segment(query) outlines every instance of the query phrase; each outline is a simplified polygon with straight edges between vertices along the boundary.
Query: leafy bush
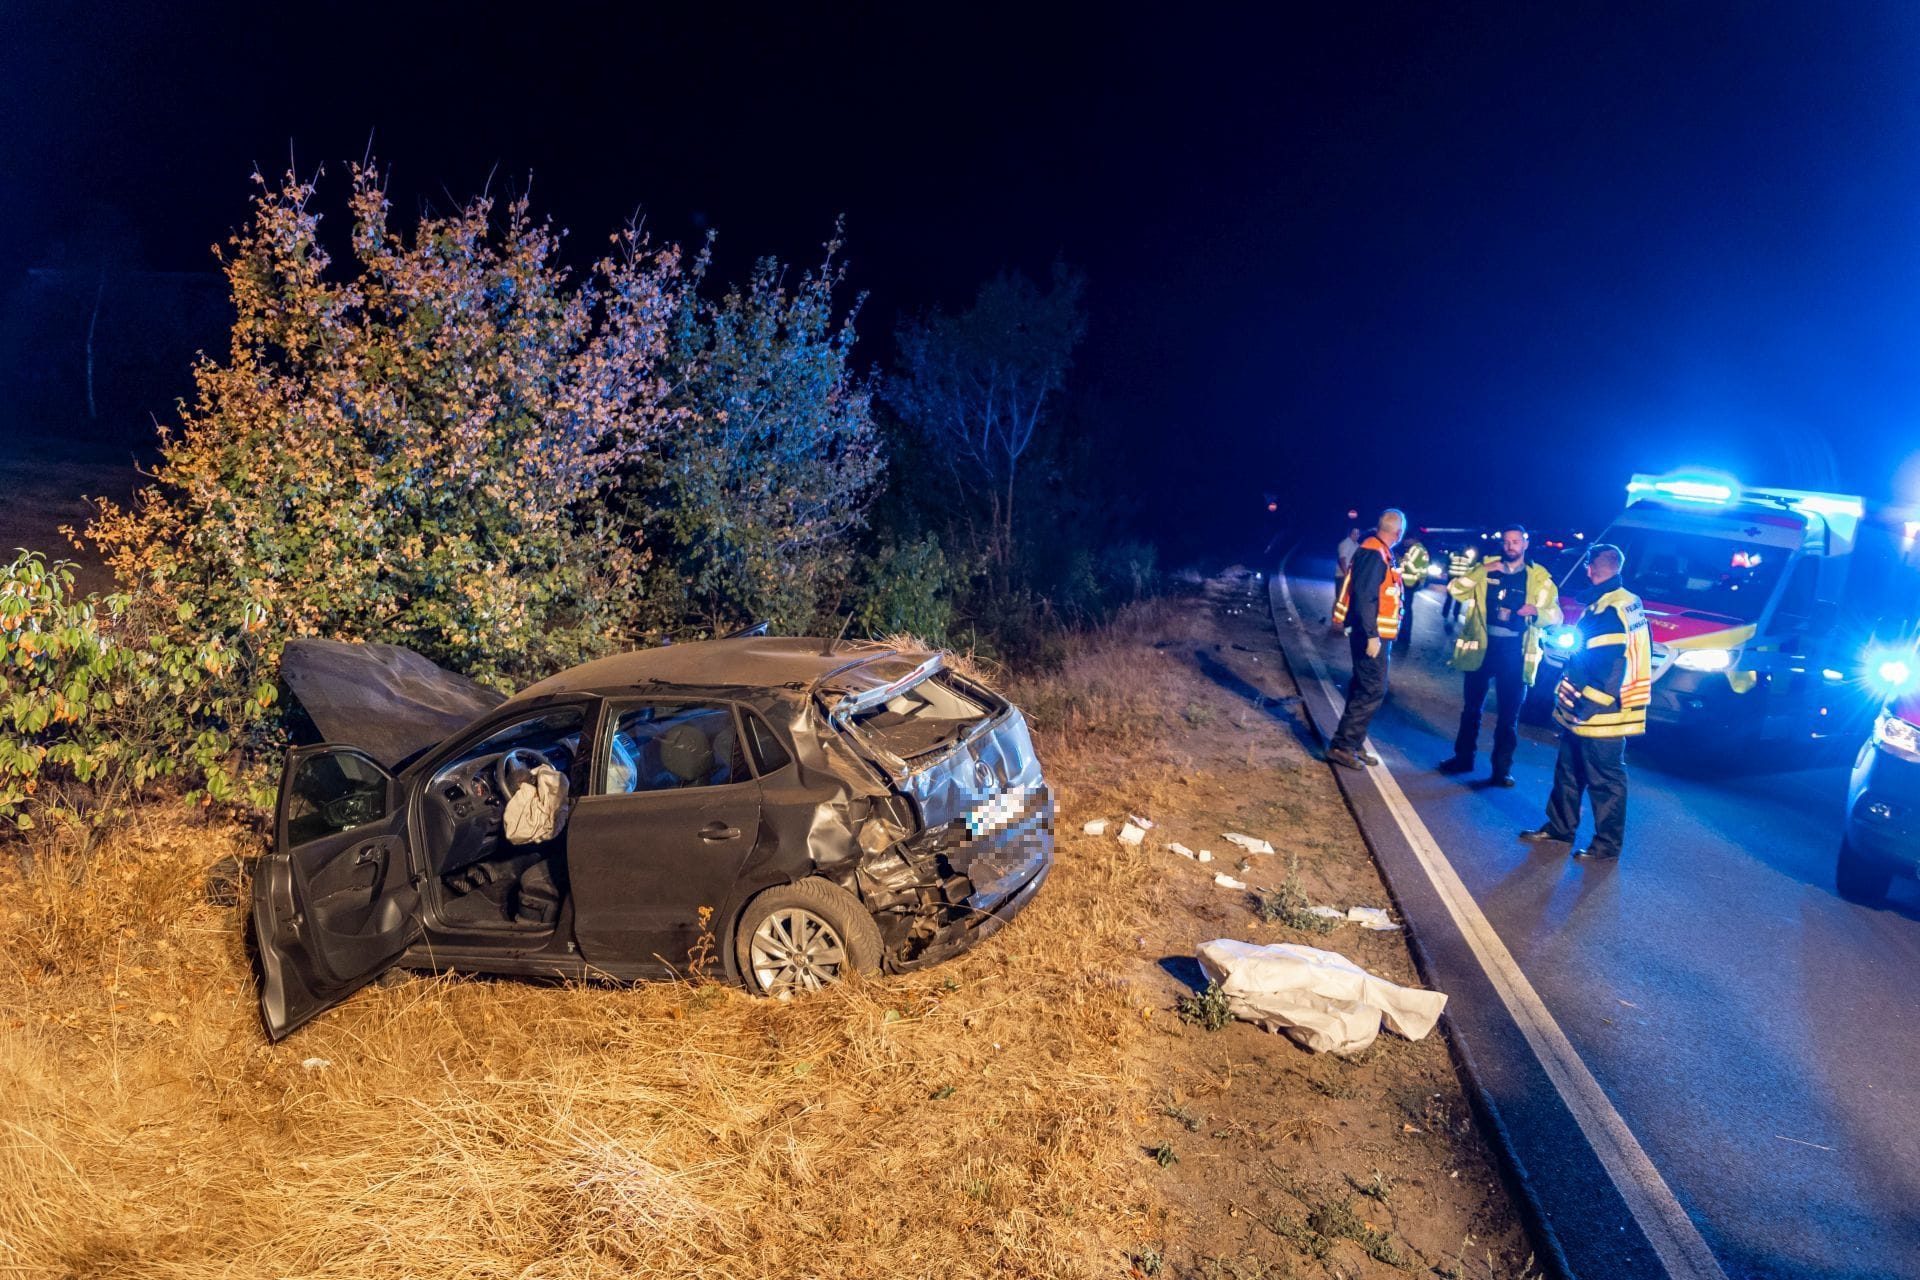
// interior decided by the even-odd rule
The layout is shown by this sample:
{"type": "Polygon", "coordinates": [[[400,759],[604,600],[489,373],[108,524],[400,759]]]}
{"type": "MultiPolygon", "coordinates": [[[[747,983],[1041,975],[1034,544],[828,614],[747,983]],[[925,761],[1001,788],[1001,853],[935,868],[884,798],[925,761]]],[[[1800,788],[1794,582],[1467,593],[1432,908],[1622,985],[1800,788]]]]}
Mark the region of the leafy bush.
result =
{"type": "Polygon", "coordinates": [[[852,312],[836,316],[834,293],[845,280],[838,237],[827,244],[824,263],[789,286],[776,258],[759,260],[746,287],[731,289],[716,302],[690,297],[672,326],[675,427],[639,468],[634,517],[663,555],[653,579],[654,603],[671,624],[692,624],[716,633],[763,618],[787,633],[808,630],[843,591],[851,566],[850,535],[861,527],[882,463],[868,385],[855,376],[851,362],[855,337],[852,312]]]}
{"type": "Polygon", "coordinates": [[[927,534],[914,541],[902,542],[890,539],[882,543],[866,565],[862,595],[853,615],[853,625],[861,634],[877,637],[903,633],[913,635],[933,644],[946,642],[953,615],[953,595],[964,577],[949,560],[935,535],[927,534]]]}
{"type": "Polygon", "coordinates": [[[688,286],[676,248],[654,249],[635,229],[622,233],[584,281],[574,282],[557,261],[561,234],[516,198],[498,220],[491,198],[474,198],[450,215],[424,217],[409,236],[394,229],[377,169],[351,167],[351,263],[334,273],[314,206],[315,184],[290,174],[275,188],[260,178],[251,221],[219,252],[237,316],[224,358],[201,357],[177,434],[163,432],[162,463],[128,510],[105,502],[87,529],[126,590],[139,592],[166,616],[191,601],[200,609],[179,632],[195,644],[219,638],[248,601],[266,605],[277,624],[273,635],[391,640],[482,679],[505,685],[616,647],[632,634],[647,556],[605,501],[620,474],[638,465],[681,415],[667,404],[667,338],[688,286]]]}
{"type": "Polygon", "coordinates": [[[276,695],[273,683],[261,680],[263,612],[250,606],[203,644],[180,644],[123,594],[74,598],[71,566],[24,552],[0,570],[0,821],[19,830],[97,829],[124,815],[129,802],[158,778],[177,778],[190,786],[190,799],[269,804],[272,790],[245,769],[239,749],[247,735],[259,732],[276,695]]]}

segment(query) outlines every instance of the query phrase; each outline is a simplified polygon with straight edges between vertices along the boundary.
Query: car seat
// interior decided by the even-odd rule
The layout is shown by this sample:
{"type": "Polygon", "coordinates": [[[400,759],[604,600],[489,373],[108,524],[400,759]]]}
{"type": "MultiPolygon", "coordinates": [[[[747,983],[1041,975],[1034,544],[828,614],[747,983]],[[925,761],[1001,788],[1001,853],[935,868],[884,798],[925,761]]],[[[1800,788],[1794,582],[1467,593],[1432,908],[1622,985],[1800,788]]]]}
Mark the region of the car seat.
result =
{"type": "Polygon", "coordinates": [[[704,732],[695,724],[683,722],[667,729],[658,739],[658,748],[661,764],[674,779],[677,787],[707,784],[714,771],[714,748],[704,732]]]}

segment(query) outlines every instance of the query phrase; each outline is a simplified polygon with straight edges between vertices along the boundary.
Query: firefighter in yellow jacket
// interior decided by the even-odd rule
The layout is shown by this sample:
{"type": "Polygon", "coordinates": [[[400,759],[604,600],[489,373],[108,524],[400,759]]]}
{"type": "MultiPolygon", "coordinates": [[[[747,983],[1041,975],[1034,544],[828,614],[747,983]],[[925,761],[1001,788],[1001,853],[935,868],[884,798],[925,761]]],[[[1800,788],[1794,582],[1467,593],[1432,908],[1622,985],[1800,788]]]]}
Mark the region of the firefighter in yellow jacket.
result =
{"type": "Polygon", "coordinates": [[[1398,635],[1402,616],[1402,583],[1392,555],[1406,524],[1404,513],[1390,508],[1381,514],[1375,531],[1360,544],[1340,584],[1332,614],[1333,625],[1348,629],[1352,668],[1345,709],[1327,750],[1327,761],[1353,769],[1380,763],[1364,746],[1370,721],[1386,698],[1391,645],[1398,635]]]}
{"type": "Polygon", "coordinates": [[[1464,615],[1450,665],[1464,674],[1464,701],[1452,756],[1436,766],[1441,773],[1463,774],[1473,770],[1484,706],[1490,687],[1496,696],[1496,720],[1491,757],[1491,785],[1513,787],[1511,770],[1518,741],[1517,727],[1521,708],[1541,663],[1543,629],[1561,622],[1557,589],[1548,570],[1526,558],[1531,539],[1525,527],[1513,523],[1502,530],[1500,556],[1482,560],[1446,585],[1450,597],[1463,605],[1464,615]]]}
{"type": "Polygon", "coordinates": [[[1398,567],[1402,582],[1402,598],[1403,606],[1399,634],[1394,645],[1395,655],[1403,656],[1410,651],[1413,623],[1414,601],[1426,585],[1431,563],[1430,554],[1421,539],[1416,535],[1407,539],[1400,550],[1398,567]]]}
{"type": "Polygon", "coordinates": [[[1650,636],[1641,600],[1621,583],[1625,555],[1611,544],[1596,544],[1588,553],[1585,569],[1597,595],[1578,621],[1578,643],[1556,692],[1555,719],[1561,729],[1561,743],[1544,826],[1521,833],[1522,840],[1572,843],[1580,821],[1583,793],[1591,798],[1595,831],[1591,844],[1573,855],[1581,860],[1610,861],[1619,858],[1624,840],[1627,792],[1624,752],[1626,738],[1644,733],[1652,681],[1650,636]]]}

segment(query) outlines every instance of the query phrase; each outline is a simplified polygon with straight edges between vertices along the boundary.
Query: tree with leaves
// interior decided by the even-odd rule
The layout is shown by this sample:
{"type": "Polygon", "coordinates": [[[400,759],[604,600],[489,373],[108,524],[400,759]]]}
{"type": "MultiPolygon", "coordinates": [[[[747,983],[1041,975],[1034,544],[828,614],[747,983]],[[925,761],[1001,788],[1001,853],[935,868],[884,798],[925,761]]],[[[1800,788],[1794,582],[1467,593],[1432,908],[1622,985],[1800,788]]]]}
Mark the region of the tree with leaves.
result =
{"type": "Polygon", "coordinates": [[[686,414],[670,404],[669,341],[691,284],[676,247],[655,248],[635,227],[617,235],[583,280],[559,264],[560,231],[533,216],[525,194],[499,208],[485,195],[405,231],[394,224],[379,169],[369,164],[349,168],[350,262],[337,271],[322,237],[314,179],[257,180],[251,220],[217,251],[237,315],[224,356],[202,356],[193,372],[198,393],[163,439],[161,464],[127,509],[105,501],[84,534],[103,552],[121,584],[202,635],[239,630],[249,609],[265,609],[271,637],[318,636],[398,642],[479,678],[510,684],[628,643],[639,612],[647,554],[607,501],[619,478],[641,467],[686,414]]]}
{"type": "Polygon", "coordinates": [[[982,284],[968,310],[951,315],[936,310],[902,324],[897,335],[898,371],[887,387],[892,406],[946,467],[964,500],[960,516],[979,552],[1004,576],[1016,553],[1016,507],[1023,463],[1049,425],[1049,415],[1064,389],[1074,351],[1084,334],[1083,278],[1058,263],[1045,290],[1018,272],[1002,273],[982,284]]]}
{"type": "Polygon", "coordinates": [[[836,601],[850,569],[850,537],[860,528],[883,464],[872,416],[872,390],[851,365],[858,303],[837,314],[834,296],[845,280],[838,228],[820,266],[791,281],[775,258],[760,259],[745,286],[731,288],[717,300],[694,299],[679,313],[672,334],[675,427],[643,465],[634,505],[657,550],[654,603],[675,605],[673,625],[716,633],[763,618],[787,633],[809,630],[836,601]]]}

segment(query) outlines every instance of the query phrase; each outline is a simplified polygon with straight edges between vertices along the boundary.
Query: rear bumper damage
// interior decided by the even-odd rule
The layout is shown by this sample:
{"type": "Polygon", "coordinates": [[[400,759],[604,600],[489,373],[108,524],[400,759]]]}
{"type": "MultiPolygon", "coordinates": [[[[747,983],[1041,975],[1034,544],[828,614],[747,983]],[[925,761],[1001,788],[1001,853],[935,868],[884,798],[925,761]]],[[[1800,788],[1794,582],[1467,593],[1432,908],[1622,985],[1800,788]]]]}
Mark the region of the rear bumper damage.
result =
{"type": "Polygon", "coordinates": [[[1053,858],[1053,804],[1050,792],[1041,784],[1026,791],[1019,811],[1000,816],[975,835],[964,818],[897,844],[883,854],[864,859],[856,874],[857,890],[882,931],[887,970],[897,972],[916,969],[956,955],[999,930],[1030,902],[1051,870],[1053,858]]]}

